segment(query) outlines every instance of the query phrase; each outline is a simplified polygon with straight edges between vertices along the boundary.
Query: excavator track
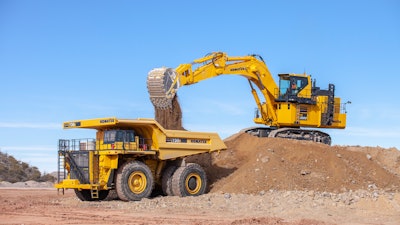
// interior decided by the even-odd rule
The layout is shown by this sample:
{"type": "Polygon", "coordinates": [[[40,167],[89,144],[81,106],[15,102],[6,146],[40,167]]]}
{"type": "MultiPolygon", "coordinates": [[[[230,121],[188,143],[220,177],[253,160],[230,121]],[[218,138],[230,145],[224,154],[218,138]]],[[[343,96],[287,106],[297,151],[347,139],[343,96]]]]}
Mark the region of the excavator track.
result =
{"type": "Polygon", "coordinates": [[[174,95],[175,97],[176,90],[179,86],[178,82],[174,84],[174,80],[176,79],[176,73],[173,69],[169,68],[161,67],[163,68],[156,68],[152,70],[148,73],[147,82],[147,86],[150,97],[151,102],[153,103],[154,107],[161,109],[167,109],[172,107],[172,102],[174,95]]]}
{"type": "Polygon", "coordinates": [[[316,130],[312,130],[296,128],[283,128],[261,127],[250,127],[252,128],[243,129],[242,132],[248,133],[254,136],[260,137],[277,138],[285,138],[289,139],[300,140],[311,141],[324,144],[331,145],[331,138],[329,134],[316,130]]]}
{"type": "Polygon", "coordinates": [[[314,130],[308,130],[296,128],[281,128],[279,129],[273,130],[269,135],[269,137],[276,137],[293,139],[311,141],[319,143],[321,143],[329,145],[331,144],[331,137],[326,133],[320,131],[314,130]]]}

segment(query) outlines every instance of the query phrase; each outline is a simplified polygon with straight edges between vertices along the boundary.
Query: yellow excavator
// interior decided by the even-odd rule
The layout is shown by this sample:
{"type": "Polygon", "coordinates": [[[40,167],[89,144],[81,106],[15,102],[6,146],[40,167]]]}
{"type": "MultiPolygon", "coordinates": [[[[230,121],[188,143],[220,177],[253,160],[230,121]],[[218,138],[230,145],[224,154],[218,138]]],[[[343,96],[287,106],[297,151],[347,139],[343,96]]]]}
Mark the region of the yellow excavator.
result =
{"type": "Polygon", "coordinates": [[[345,109],[346,103],[342,104],[340,98],[335,96],[335,85],[331,84],[324,90],[316,86],[310,75],[304,74],[279,74],[279,87],[275,82],[266,64],[261,56],[255,55],[232,57],[223,52],[215,52],[186,64],[182,64],[174,69],[164,67],[152,69],[148,74],[147,86],[153,105],[159,109],[167,109],[172,107],[172,100],[180,87],[197,83],[204,80],[222,75],[239,75],[247,78],[253,96],[257,105],[254,122],[258,124],[263,124],[268,126],[247,128],[245,132],[261,137],[279,137],[319,142],[330,145],[331,137],[326,133],[319,130],[307,129],[301,129],[301,127],[320,128],[329,128],[344,129],[346,125],[346,114],[345,109]]]}

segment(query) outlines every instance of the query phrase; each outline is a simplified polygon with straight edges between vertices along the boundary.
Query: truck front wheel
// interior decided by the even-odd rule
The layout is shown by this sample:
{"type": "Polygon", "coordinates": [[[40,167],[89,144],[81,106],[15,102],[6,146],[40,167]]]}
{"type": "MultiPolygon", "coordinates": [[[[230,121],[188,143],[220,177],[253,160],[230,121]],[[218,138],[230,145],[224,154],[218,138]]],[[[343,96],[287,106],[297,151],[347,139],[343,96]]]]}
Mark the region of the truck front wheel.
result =
{"type": "Polygon", "coordinates": [[[196,196],[204,194],[206,190],[207,183],[207,179],[205,171],[201,167],[201,166],[195,163],[189,163],[184,167],[179,167],[173,175],[171,185],[172,183],[172,191],[174,195],[183,197],[188,196],[196,196]]]}
{"type": "Polygon", "coordinates": [[[123,165],[118,171],[116,178],[116,188],[117,194],[120,199],[124,201],[137,201],[150,196],[153,190],[154,186],[154,180],[153,176],[149,167],[142,162],[138,161],[131,161],[133,162],[128,162],[123,165]]]}

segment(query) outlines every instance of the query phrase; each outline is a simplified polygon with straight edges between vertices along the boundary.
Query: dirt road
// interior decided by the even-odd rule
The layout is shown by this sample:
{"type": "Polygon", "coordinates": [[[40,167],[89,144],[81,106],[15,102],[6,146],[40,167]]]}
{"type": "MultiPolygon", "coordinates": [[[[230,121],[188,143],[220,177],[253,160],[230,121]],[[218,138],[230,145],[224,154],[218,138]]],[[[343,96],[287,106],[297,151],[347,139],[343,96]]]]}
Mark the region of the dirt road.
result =
{"type": "Polygon", "coordinates": [[[302,192],[298,191],[271,191],[257,195],[239,194],[226,194],[212,193],[197,197],[189,197],[185,198],[160,196],[136,202],[124,202],[116,200],[97,202],[82,202],[77,199],[72,191],[68,191],[63,195],[57,195],[57,191],[53,189],[14,189],[0,188],[0,224],[135,224],[281,224],[285,225],[328,224],[384,224],[393,225],[400,224],[400,194],[360,192],[344,196],[336,196],[330,193],[302,192]],[[343,198],[357,198],[361,198],[356,202],[345,202],[343,198]]]}

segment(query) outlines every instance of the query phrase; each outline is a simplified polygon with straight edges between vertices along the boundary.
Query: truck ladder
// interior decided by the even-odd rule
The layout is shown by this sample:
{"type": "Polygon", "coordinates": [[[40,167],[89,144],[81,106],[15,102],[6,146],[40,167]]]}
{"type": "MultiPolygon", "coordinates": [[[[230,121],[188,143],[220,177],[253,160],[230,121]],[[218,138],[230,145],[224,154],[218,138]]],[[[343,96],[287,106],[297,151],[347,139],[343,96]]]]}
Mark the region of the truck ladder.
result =
{"type": "MultiPolygon", "coordinates": [[[[58,169],[57,182],[60,182],[66,178],[65,162],[65,158],[63,154],[60,151],[58,154],[58,169]]],[[[65,194],[64,190],[66,189],[62,188],[61,191],[63,196],[65,194]]],[[[58,194],[60,190],[61,189],[57,189],[58,194]]]]}
{"type": "Polygon", "coordinates": [[[60,182],[66,178],[65,162],[65,158],[63,153],[59,152],[58,157],[58,172],[57,181],[60,182]]]}
{"type": "Polygon", "coordinates": [[[95,185],[92,185],[91,190],[91,197],[94,199],[98,199],[99,197],[99,186],[95,185]]]}

